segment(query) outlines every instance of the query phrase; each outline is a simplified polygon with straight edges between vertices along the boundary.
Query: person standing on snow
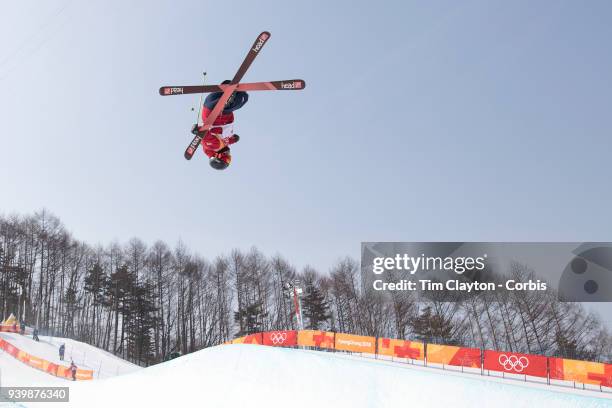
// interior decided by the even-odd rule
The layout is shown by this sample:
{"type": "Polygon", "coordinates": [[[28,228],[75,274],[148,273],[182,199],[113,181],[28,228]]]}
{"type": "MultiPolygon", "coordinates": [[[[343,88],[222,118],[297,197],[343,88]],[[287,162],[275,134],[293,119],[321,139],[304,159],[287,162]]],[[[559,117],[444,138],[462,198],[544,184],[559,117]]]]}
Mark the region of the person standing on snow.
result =
{"type": "Polygon", "coordinates": [[[64,360],[65,348],[65,344],[62,344],[59,348],[59,357],[62,362],[64,360]]]}
{"type": "MultiPolygon", "coordinates": [[[[216,118],[210,131],[206,133],[201,142],[204,152],[209,158],[209,163],[214,169],[223,170],[227,168],[231,162],[231,155],[229,146],[239,141],[239,136],[233,133],[234,111],[239,109],[247,103],[248,99],[248,93],[241,91],[235,91],[228,100],[221,114],[216,118]]],[[[202,111],[202,120],[205,121],[223,94],[222,92],[213,92],[206,97],[202,111]]],[[[201,134],[203,130],[196,123],[192,128],[192,134],[201,134]]],[[[222,84],[229,84],[232,82],[226,79],[222,84]]]]}
{"type": "Polygon", "coordinates": [[[72,376],[73,381],[76,381],[77,366],[76,365],[74,362],[75,361],[71,361],[70,369],[72,376]]]}
{"type": "Polygon", "coordinates": [[[38,329],[36,328],[34,328],[33,333],[33,340],[38,341],[39,341],[38,333],[38,329]]]}

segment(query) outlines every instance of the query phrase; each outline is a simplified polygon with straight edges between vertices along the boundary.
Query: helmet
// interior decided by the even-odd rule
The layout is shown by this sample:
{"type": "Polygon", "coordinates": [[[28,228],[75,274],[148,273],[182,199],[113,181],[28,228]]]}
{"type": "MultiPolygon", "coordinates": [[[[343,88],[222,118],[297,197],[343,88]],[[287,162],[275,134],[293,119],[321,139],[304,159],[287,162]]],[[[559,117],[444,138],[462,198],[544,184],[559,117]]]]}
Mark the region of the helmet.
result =
{"type": "Polygon", "coordinates": [[[225,161],[217,157],[211,157],[209,162],[211,167],[217,170],[222,170],[226,169],[229,165],[230,161],[225,161]]]}

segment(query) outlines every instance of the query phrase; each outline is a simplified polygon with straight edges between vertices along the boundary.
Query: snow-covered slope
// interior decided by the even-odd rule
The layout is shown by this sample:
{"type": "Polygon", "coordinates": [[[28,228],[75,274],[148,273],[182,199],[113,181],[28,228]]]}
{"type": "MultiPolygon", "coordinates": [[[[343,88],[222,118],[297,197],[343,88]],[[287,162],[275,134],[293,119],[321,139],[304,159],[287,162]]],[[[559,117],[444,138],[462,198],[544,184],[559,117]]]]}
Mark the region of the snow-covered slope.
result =
{"type": "Polygon", "coordinates": [[[57,386],[65,386],[67,382],[66,380],[52,376],[42,371],[30,367],[4,352],[0,350],[0,385],[4,387],[15,386],[33,386],[42,385],[57,386]]]}
{"type": "Polygon", "coordinates": [[[536,407],[575,408],[612,407],[612,396],[536,384],[522,384],[517,382],[443,371],[327,353],[249,345],[231,345],[210,348],[130,374],[101,381],[70,383],[71,406],[94,407],[144,406],[151,407],[199,406],[204,407],[271,407],[280,406],[303,407],[410,407],[498,407],[506,408],[536,407]]]}
{"type": "MultiPolygon", "coordinates": [[[[142,368],[119,358],[107,352],[87,344],[73,340],[64,338],[40,336],[40,342],[33,341],[31,336],[23,336],[13,333],[0,333],[0,337],[22,350],[37,357],[60,364],[69,365],[72,359],[79,368],[94,370],[94,379],[107,378],[132,372],[142,368]],[[59,359],[59,346],[65,343],[65,358],[63,362],[59,359]]],[[[28,371],[35,371],[40,374],[47,377],[51,376],[26,366],[25,364],[13,359],[15,363],[20,365],[28,371]]],[[[4,368],[6,358],[13,358],[5,355],[0,364],[0,368],[4,368]]],[[[3,370],[8,372],[8,368],[3,370]]]]}

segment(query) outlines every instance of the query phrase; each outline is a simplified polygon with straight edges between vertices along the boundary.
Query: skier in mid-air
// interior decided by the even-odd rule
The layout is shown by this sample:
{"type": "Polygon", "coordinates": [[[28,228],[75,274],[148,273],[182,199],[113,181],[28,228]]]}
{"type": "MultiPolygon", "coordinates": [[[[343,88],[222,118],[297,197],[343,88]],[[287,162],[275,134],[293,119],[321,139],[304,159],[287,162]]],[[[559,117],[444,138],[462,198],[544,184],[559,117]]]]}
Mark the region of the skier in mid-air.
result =
{"type": "Polygon", "coordinates": [[[206,98],[202,108],[202,123],[193,125],[191,132],[195,135],[183,154],[186,160],[191,160],[198,147],[202,145],[204,152],[209,158],[209,163],[214,169],[223,170],[227,168],[231,162],[230,145],[239,141],[239,136],[233,133],[234,111],[241,108],[249,100],[246,91],[301,90],[306,86],[305,81],[298,79],[249,83],[240,82],[254,60],[271,36],[270,32],[264,31],[259,34],[232,80],[226,80],[221,85],[181,86],[164,86],[159,89],[160,96],[212,93],[206,98]]]}
{"type": "MultiPolygon", "coordinates": [[[[235,91],[224,106],[222,113],[214,120],[212,129],[208,132],[203,132],[203,130],[198,124],[194,124],[191,132],[195,135],[204,135],[201,143],[204,153],[208,156],[211,167],[218,170],[223,170],[227,168],[231,162],[231,152],[229,146],[239,141],[239,136],[233,131],[234,116],[233,112],[239,109],[247,103],[248,99],[248,94],[243,91],[235,91]]],[[[206,97],[202,109],[202,121],[204,122],[215,106],[223,94],[222,92],[213,92],[206,97]]],[[[232,81],[226,80],[221,84],[230,84],[232,81]]]]}

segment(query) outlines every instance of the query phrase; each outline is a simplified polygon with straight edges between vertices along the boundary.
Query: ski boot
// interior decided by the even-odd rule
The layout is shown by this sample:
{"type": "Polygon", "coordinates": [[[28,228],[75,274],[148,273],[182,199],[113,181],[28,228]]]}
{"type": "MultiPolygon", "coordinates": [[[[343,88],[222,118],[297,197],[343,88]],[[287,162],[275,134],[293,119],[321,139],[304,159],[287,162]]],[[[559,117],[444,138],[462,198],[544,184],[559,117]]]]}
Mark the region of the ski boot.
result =
{"type": "Polygon", "coordinates": [[[203,132],[201,131],[199,126],[197,123],[192,126],[191,133],[194,135],[199,135],[201,136],[203,132]]]}

